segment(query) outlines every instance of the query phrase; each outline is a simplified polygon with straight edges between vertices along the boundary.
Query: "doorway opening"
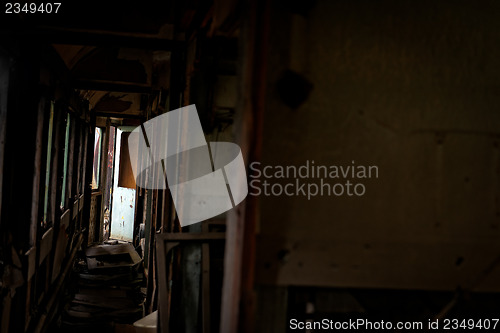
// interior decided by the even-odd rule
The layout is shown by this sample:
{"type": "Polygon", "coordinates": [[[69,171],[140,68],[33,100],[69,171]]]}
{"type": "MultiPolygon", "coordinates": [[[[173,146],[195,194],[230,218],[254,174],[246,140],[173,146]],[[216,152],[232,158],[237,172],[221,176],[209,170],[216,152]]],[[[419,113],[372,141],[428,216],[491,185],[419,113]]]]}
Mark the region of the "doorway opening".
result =
{"type": "Polygon", "coordinates": [[[131,242],[133,241],[136,203],[136,184],[129,155],[128,138],[131,131],[136,127],[125,126],[121,126],[113,129],[115,129],[113,137],[114,144],[113,149],[113,156],[111,158],[113,167],[109,174],[113,176],[109,183],[110,193],[108,197],[110,201],[108,223],[109,239],[131,242]]]}

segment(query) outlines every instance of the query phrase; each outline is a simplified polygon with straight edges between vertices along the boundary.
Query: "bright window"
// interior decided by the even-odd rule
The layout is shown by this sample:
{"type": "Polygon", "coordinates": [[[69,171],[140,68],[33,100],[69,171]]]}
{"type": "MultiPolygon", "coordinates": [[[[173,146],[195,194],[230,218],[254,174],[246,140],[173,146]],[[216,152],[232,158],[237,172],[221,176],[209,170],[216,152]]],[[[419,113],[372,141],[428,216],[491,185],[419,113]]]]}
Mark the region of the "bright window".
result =
{"type": "Polygon", "coordinates": [[[93,167],[92,185],[92,189],[98,189],[99,187],[100,167],[101,157],[102,135],[102,129],[96,127],[95,134],[94,148],[93,167]]]}

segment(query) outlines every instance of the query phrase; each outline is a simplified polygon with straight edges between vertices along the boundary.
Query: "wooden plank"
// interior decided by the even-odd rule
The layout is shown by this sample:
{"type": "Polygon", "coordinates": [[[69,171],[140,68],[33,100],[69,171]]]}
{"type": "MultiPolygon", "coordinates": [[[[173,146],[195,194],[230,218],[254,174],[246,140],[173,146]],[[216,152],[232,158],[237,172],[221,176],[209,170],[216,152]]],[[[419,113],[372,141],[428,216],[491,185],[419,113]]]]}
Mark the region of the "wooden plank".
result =
{"type": "Polygon", "coordinates": [[[61,289],[64,283],[65,278],[70,270],[73,266],[73,262],[75,258],[77,250],[79,249],[83,241],[83,237],[84,236],[80,235],[75,246],[69,255],[69,259],[66,265],[64,270],[61,274],[61,276],[51,291],[50,298],[40,309],[41,316],[35,329],[34,328],[34,332],[40,332],[47,331],[43,329],[47,322],[47,318],[50,323],[50,320],[54,304],[56,300],[60,299],[60,295],[61,289]]]}
{"type": "Polygon", "coordinates": [[[31,321],[31,315],[32,315],[30,310],[32,306],[31,301],[32,303],[32,290],[33,290],[32,286],[34,282],[34,281],[30,279],[30,280],[27,281],[26,286],[26,296],[25,301],[26,299],[25,310],[25,323],[24,328],[25,332],[27,331],[30,325],[31,321]]]}
{"type": "Polygon", "coordinates": [[[38,122],[36,140],[35,165],[33,184],[31,215],[30,228],[30,245],[35,246],[37,245],[37,234],[39,222],[39,210],[40,192],[41,178],[42,160],[42,156],[44,141],[43,135],[44,131],[44,118],[46,106],[46,99],[42,97],[39,102],[38,109],[38,122]]]}
{"type": "MultiPolygon", "coordinates": [[[[224,333],[237,332],[255,332],[254,323],[254,279],[255,255],[255,234],[257,229],[258,213],[258,198],[254,196],[248,196],[241,204],[227,213],[227,240],[225,245],[224,266],[232,268],[224,270],[221,306],[221,325],[220,332],[224,333]],[[243,275],[243,264],[246,270],[243,275]]],[[[240,93],[244,102],[239,104],[237,111],[241,120],[236,124],[236,141],[240,146],[244,160],[248,162],[261,161],[261,156],[263,136],[263,113],[266,108],[268,47],[270,14],[271,2],[261,0],[248,3],[247,13],[242,21],[241,37],[247,41],[242,51],[243,56],[240,65],[242,83],[240,93]]]]}
{"type": "MultiPolygon", "coordinates": [[[[226,225],[226,220],[224,219],[213,219],[205,221],[202,223],[206,223],[211,226],[214,225],[219,226],[226,225]]],[[[209,231],[208,229],[207,231],[209,231]]]]}
{"type": "Polygon", "coordinates": [[[78,205],[79,211],[82,211],[84,207],[84,196],[82,193],[79,198],[79,207],[78,205]]]}
{"type": "Polygon", "coordinates": [[[75,156],[76,150],[75,152],[76,123],[75,116],[71,114],[70,119],[70,129],[69,154],[67,164],[67,183],[66,191],[68,200],[68,204],[77,192],[76,188],[74,186],[74,180],[75,176],[74,167],[75,156]]]}
{"type": "MultiPolygon", "coordinates": [[[[140,307],[117,309],[108,309],[104,312],[102,308],[89,305],[79,304],[71,307],[67,312],[71,317],[76,318],[86,318],[96,320],[104,319],[107,320],[111,317],[115,318],[120,317],[121,320],[128,320],[132,316],[136,318],[138,315],[142,314],[142,308],[140,307]]],[[[116,330],[112,332],[118,332],[123,333],[124,331],[117,328],[119,324],[114,324],[115,329],[116,330]]],[[[131,327],[131,331],[125,331],[135,333],[135,331],[132,325],[126,325],[131,327]]]]}
{"type": "MultiPolygon", "coordinates": [[[[107,80],[92,80],[76,79],[71,81],[71,87],[75,89],[96,90],[103,91],[107,91],[135,93],[152,93],[152,87],[148,84],[137,83],[127,82],[122,82],[107,80]]],[[[116,114],[116,117],[123,117],[123,114],[116,114]]],[[[100,116],[106,115],[105,113],[101,113],[100,116]]]]}
{"type": "Polygon", "coordinates": [[[92,247],[87,249],[86,254],[87,258],[87,262],[89,270],[102,269],[116,268],[121,267],[133,267],[139,264],[142,260],[131,244],[119,244],[117,245],[101,245],[92,247]],[[113,261],[108,262],[104,260],[99,260],[95,257],[101,256],[105,256],[122,255],[127,254],[130,256],[128,261],[111,262],[113,261]]]}
{"type": "Polygon", "coordinates": [[[100,207],[99,221],[96,221],[98,228],[98,241],[101,242],[103,241],[105,201],[104,196],[106,192],[107,184],[108,160],[109,139],[110,135],[110,123],[109,118],[106,122],[106,126],[102,133],[104,134],[104,138],[101,149],[100,166],[97,166],[101,169],[100,173],[99,188],[103,194],[100,207]]]}
{"type": "Polygon", "coordinates": [[[135,119],[140,120],[144,119],[144,115],[140,114],[127,114],[121,113],[115,112],[117,113],[109,112],[96,112],[96,116],[110,118],[130,119],[135,119]]]}
{"type": "Polygon", "coordinates": [[[72,217],[73,221],[77,216],[79,211],[79,200],[75,200],[73,203],[72,208],[72,217]]]}
{"type": "Polygon", "coordinates": [[[52,159],[50,179],[50,192],[49,207],[50,217],[47,222],[54,224],[42,237],[40,248],[39,265],[45,265],[44,275],[45,273],[44,281],[45,283],[43,300],[48,293],[51,287],[54,256],[53,250],[59,229],[61,214],[60,205],[61,207],[61,198],[66,194],[61,192],[61,185],[60,178],[63,174],[64,170],[64,145],[60,145],[64,142],[66,125],[63,120],[66,116],[61,105],[58,103],[54,105],[54,134],[52,154],[52,159]],[[44,246],[44,237],[48,243],[44,246]]]}
{"type": "Polygon", "coordinates": [[[60,219],[60,226],[65,228],[66,230],[69,226],[70,222],[70,215],[71,211],[70,209],[66,209],[64,213],[62,215],[60,219]]]}
{"type": "Polygon", "coordinates": [[[114,298],[127,298],[127,291],[125,290],[120,289],[98,288],[79,288],[79,293],[81,294],[93,296],[102,296],[114,298]]]}
{"type": "Polygon", "coordinates": [[[35,272],[36,268],[36,247],[33,247],[25,253],[25,255],[27,258],[28,267],[27,274],[27,280],[30,280],[33,276],[35,272]]]}
{"type": "Polygon", "coordinates": [[[89,232],[88,245],[99,241],[99,228],[100,224],[99,222],[101,218],[100,216],[101,211],[102,199],[102,191],[95,191],[91,193],[90,203],[91,201],[90,210],[90,214],[88,222],[89,222],[88,229],[89,227],[89,232]]]}
{"type": "Polygon", "coordinates": [[[366,242],[362,240],[346,240],[318,239],[308,240],[301,238],[285,238],[281,236],[259,236],[258,241],[258,257],[256,281],[260,284],[286,286],[290,285],[344,288],[375,288],[452,291],[458,288],[480,291],[500,292],[500,267],[498,263],[500,255],[497,244],[476,244],[472,242],[415,242],[395,241],[390,243],[384,242],[366,242]]]}
{"type": "Polygon", "coordinates": [[[81,192],[85,197],[84,201],[85,207],[83,211],[82,216],[80,219],[80,228],[83,232],[85,236],[85,241],[87,245],[93,241],[90,236],[89,223],[90,218],[91,200],[91,194],[92,192],[90,179],[92,178],[93,164],[93,150],[95,130],[91,125],[95,123],[95,115],[90,111],[90,123],[84,126],[84,131],[85,135],[84,144],[83,176],[81,184],[82,188],[81,192]]]}
{"type": "MultiPolygon", "coordinates": [[[[62,225],[61,226],[58,233],[56,247],[54,255],[54,259],[51,278],[52,284],[56,279],[61,271],[63,261],[66,255],[66,250],[68,242],[68,237],[66,233],[66,226],[62,225]]],[[[65,215],[67,216],[66,220],[67,220],[69,225],[69,208],[65,215]]]]}
{"type": "MultiPolygon", "coordinates": [[[[160,332],[167,333],[169,332],[170,315],[170,298],[169,277],[167,267],[169,264],[167,261],[171,249],[180,243],[165,243],[167,242],[156,240],[156,249],[158,277],[158,287],[159,291],[158,306],[158,328],[160,332]]],[[[157,237],[162,236],[160,233],[157,237]]]]}
{"type": "Polygon", "coordinates": [[[157,235],[157,241],[176,241],[174,242],[191,241],[189,242],[198,241],[204,242],[208,241],[225,240],[226,236],[224,232],[213,232],[209,233],[163,233],[157,235]]]}
{"type": "MultiPolygon", "coordinates": [[[[202,333],[209,333],[210,331],[211,320],[210,301],[210,245],[207,243],[202,243],[202,284],[201,288],[202,308],[202,333]]],[[[202,227],[203,232],[208,232],[208,224],[204,223],[203,222],[202,227]]]]}
{"type": "MultiPolygon", "coordinates": [[[[169,251],[181,242],[202,242],[206,243],[212,241],[218,241],[225,240],[225,233],[221,232],[203,232],[199,233],[164,233],[156,235],[157,264],[158,274],[159,298],[160,317],[162,319],[160,324],[163,332],[168,332],[168,326],[170,314],[169,297],[170,299],[170,290],[168,286],[168,264],[167,260],[169,251]]],[[[210,287],[209,272],[209,244],[202,244],[202,266],[203,270],[202,274],[203,302],[202,308],[203,328],[203,332],[210,332],[210,300],[209,291],[210,287]]],[[[204,230],[208,230],[208,224],[204,224],[204,230]]]]}
{"type": "Polygon", "coordinates": [[[2,301],[2,310],[0,326],[1,333],[7,333],[12,331],[10,330],[9,329],[10,325],[11,311],[12,298],[10,294],[11,293],[6,293],[3,298],[2,301]]]}
{"type": "Polygon", "coordinates": [[[96,31],[77,29],[64,29],[49,27],[28,31],[14,32],[15,38],[23,38],[36,36],[37,40],[43,40],[51,44],[89,45],[94,46],[102,46],[109,47],[113,46],[122,47],[126,47],[149,50],[154,50],[173,51],[182,49],[184,42],[165,38],[160,38],[156,35],[146,34],[137,35],[120,33],[109,31],[94,30],[96,31]]]}
{"type": "Polygon", "coordinates": [[[115,280],[130,280],[134,277],[133,276],[132,272],[129,272],[125,273],[111,275],[107,274],[94,274],[96,273],[91,274],[81,273],[79,274],[80,278],[91,281],[96,281],[96,284],[102,284],[105,282],[109,282],[115,280]]]}
{"type": "Polygon", "coordinates": [[[135,252],[135,251],[132,245],[127,243],[128,244],[106,245],[99,245],[91,247],[89,247],[86,251],[86,256],[89,257],[105,255],[111,255],[129,253],[135,252]]]}
{"type": "Polygon", "coordinates": [[[53,231],[53,227],[52,227],[46,231],[42,237],[40,244],[40,248],[39,265],[43,262],[51,250],[52,249],[53,237],[54,232],[53,231]]]}

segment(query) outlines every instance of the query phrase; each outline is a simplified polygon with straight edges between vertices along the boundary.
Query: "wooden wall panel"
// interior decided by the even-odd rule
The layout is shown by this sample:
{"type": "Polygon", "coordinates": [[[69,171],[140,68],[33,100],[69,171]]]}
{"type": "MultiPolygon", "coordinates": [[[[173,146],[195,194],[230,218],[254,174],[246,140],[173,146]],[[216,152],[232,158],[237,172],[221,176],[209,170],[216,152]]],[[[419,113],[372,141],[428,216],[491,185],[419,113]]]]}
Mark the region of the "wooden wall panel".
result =
{"type": "Polygon", "coordinates": [[[88,227],[89,229],[88,244],[91,244],[95,242],[98,242],[99,238],[99,222],[100,218],[101,206],[100,207],[102,196],[100,192],[95,192],[91,194],[90,211],[90,215],[88,227]]]}
{"type": "MultiPolygon", "coordinates": [[[[443,21],[444,9],[429,1],[416,4],[414,10],[426,10],[433,18],[421,27],[419,15],[403,6],[383,2],[375,7],[365,1],[354,6],[346,2],[317,1],[306,17],[289,13],[276,5],[273,9],[267,83],[270,87],[264,119],[262,165],[299,166],[312,161],[317,165],[373,165],[378,167],[379,178],[353,181],[365,184],[366,192],[363,196],[316,196],[309,199],[302,195],[258,196],[261,204],[257,248],[257,282],[265,284],[343,287],[441,289],[451,290],[463,285],[478,290],[498,291],[500,287],[497,264],[500,215],[499,156],[500,115],[496,110],[500,72],[500,35],[491,33],[487,26],[496,26],[497,7],[486,12],[464,7],[448,7],[453,14],[443,21]],[[293,70],[310,82],[313,88],[303,103],[296,108],[288,107],[277,89],[286,70],[293,70]],[[293,52],[295,44],[308,46],[303,52],[293,52]],[[480,18],[480,24],[471,17],[480,18]]],[[[295,182],[295,179],[268,179],[272,183],[295,182]]],[[[289,95],[299,88],[292,84],[286,87],[289,95]]],[[[319,184],[318,178],[298,180],[319,184]]],[[[333,184],[343,179],[325,179],[333,184]]]]}

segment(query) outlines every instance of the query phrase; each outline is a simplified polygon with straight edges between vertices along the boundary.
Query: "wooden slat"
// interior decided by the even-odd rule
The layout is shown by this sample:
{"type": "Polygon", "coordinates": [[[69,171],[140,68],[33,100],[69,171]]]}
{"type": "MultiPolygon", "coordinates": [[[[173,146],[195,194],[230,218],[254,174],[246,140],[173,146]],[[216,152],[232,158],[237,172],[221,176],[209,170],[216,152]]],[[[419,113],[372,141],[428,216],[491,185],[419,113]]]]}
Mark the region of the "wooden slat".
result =
{"type": "Polygon", "coordinates": [[[66,230],[69,226],[70,222],[70,209],[67,209],[62,215],[60,219],[60,226],[66,228],[66,230]]]}
{"type": "MultiPolygon", "coordinates": [[[[234,209],[227,213],[227,238],[224,255],[224,265],[231,269],[224,269],[221,306],[221,333],[240,332],[255,332],[253,315],[255,302],[254,297],[255,239],[259,211],[256,196],[249,196],[234,209]]],[[[244,160],[248,162],[261,160],[263,141],[263,115],[266,108],[267,83],[268,43],[270,27],[270,13],[271,1],[258,0],[248,3],[248,12],[242,24],[242,38],[247,41],[242,59],[241,87],[239,92],[244,102],[239,104],[237,112],[242,119],[237,126],[238,137],[236,142],[240,145],[244,160]]]]}
{"type": "Polygon", "coordinates": [[[74,220],[78,214],[79,210],[79,200],[75,200],[73,203],[72,210],[72,219],[74,220]]]}
{"type": "MultiPolygon", "coordinates": [[[[76,129],[75,125],[76,123],[75,119],[72,115],[70,118],[70,131],[69,150],[69,154],[67,164],[67,188],[66,186],[67,194],[67,198],[73,198],[73,191],[77,191],[76,190],[73,185],[74,183],[73,179],[74,179],[74,167],[75,145],[75,137],[76,129]]],[[[71,202],[68,200],[68,204],[71,202]]]]}
{"type": "MultiPolygon", "coordinates": [[[[41,98],[38,107],[38,122],[36,140],[35,167],[33,183],[33,187],[30,228],[30,245],[36,245],[37,233],[39,221],[39,205],[44,202],[40,200],[39,201],[41,181],[42,157],[43,146],[45,143],[43,136],[44,119],[46,106],[46,102],[45,98],[41,98]]],[[[1,180],[0,185],[1,187],[1,180]]],[[[0,199],[1,201],[1,194],[0,199]]]]}
{"type": "Polygon", "coordinates": [[[10,324],[10,319],[11,315],[10,314],[11,310],[12,298],[9,292],[3,298],[2,300],[3,304],[2,309],[0,327],[0,332],[5,333],[6,333],[10,332],[9,328],[10,324]]]}
{"type": "Polygon", "coordinates": [[[84,194],[80,195],[79,200],[79,211],[83,210],[84,204],[84,195],[82,195],[84,194]]]}
{"type": "Polygon", "coordinates": [[[132,267],[138,265],[142,260],[131,244],[120,244],[116,245],[101,245],[92,247],[87,249],[86,253],[88,266],[89,270],[99,269],[103,268],[122,267],[132,267]],[[121,262],[115,263],[111,263],[103,262],[99,264],[97,259],[93,257],[100,256],[120,255],[121,254],[128,254],[130,257],[130,262],[126,263],[121,262]]]}
{"type": "Polygon", "coordinates": [[[40,248],[39,265],[42,263],[49,253],[52,248],[53,234],[53,229],[52,227],[46,231],[42,237],[42,239],[40,243],[40,248]]]}
{"type": "Polygon", "coordinates": [[[225,238],[225,233],[221,232],[213,232],[209,233],[163,233],[156,236],[158,241],[164,240],[162,241],[199,241],[224,240],[225,238]]]}
{"type": "MultiPolygon", "coordinates": [[[[60,272],[62,265],[64,259],[66,254],[66,250],[68,242],[68,238],[66,232],[66,226],[61,225],[58,233],[55,252],[54,257],[54,261],[52,271],[52,277],[51,281],[54,282],[58,276],[60,272]]],[[[69,208],[65,213],[66,219],[69,224],[69,208]]]]}
{"type": "MultiPolygon", "coordinates": [[[[211,323],[210,319],[211,315],[210,306],[210,245],[207,243],[202,243],[202,284],[201,288],[202,300],[202,329],[203,333],[208,333],[211,331],[210,328],[211,323]]],[[[208,232],[208,224],[204,223],[202,227],[203,232],[208,232]]]]}
{"type": "Polygon", "coordinates": [[[33,276],[35,272],[36,268],[36,249],[37,248],[33,247],[25,253],[26,258],[27,256],[28,267],[27,276],[27,280],[30,280],[33,276]]]}
{"type": "MultiPolygon", "coordinates": [[[[169,333],[170,311],[170,295],[169,278],[167,266],[167,258],[169,257],[169,253],[174,247],[180,244],[177,242],[165,242],[157,239],[156,243],[156,250],[158,270],[158,293],[159,297],[158,302],[158,316],[159,320],[158,323],[160,331],[164,333],[169,333]]],[[[160,233],[157,238],[163,235],[160,233]]]]}
{"type": "Polygon", "coordinates": [[[172,51],[181,49],[185,43],[181,41],[163,38],[159,38],[155,35],[145,34],[138,35],[118,33],[110,31],[105,31],[97,30],[93,31],[77,29],[68,30],[51,27],[45,27],[30,31],[15,32],[16,38],[21,38],[29,36],[37,36],[37,40],[43,40],[51,44],[61,44],[82,45],[103,46],[110,47],[111,45],[120,46],[125,46],[139,49],[172,51]]]}
{"type": "Polygon", "coordinates": [[[100,245],[91,247],[86,250],[86,256],[91,257],[95,256],[108,255],[113,255],[120,254],[136,252],[131,244],[119,244],[117,245],[100,245]]]}

